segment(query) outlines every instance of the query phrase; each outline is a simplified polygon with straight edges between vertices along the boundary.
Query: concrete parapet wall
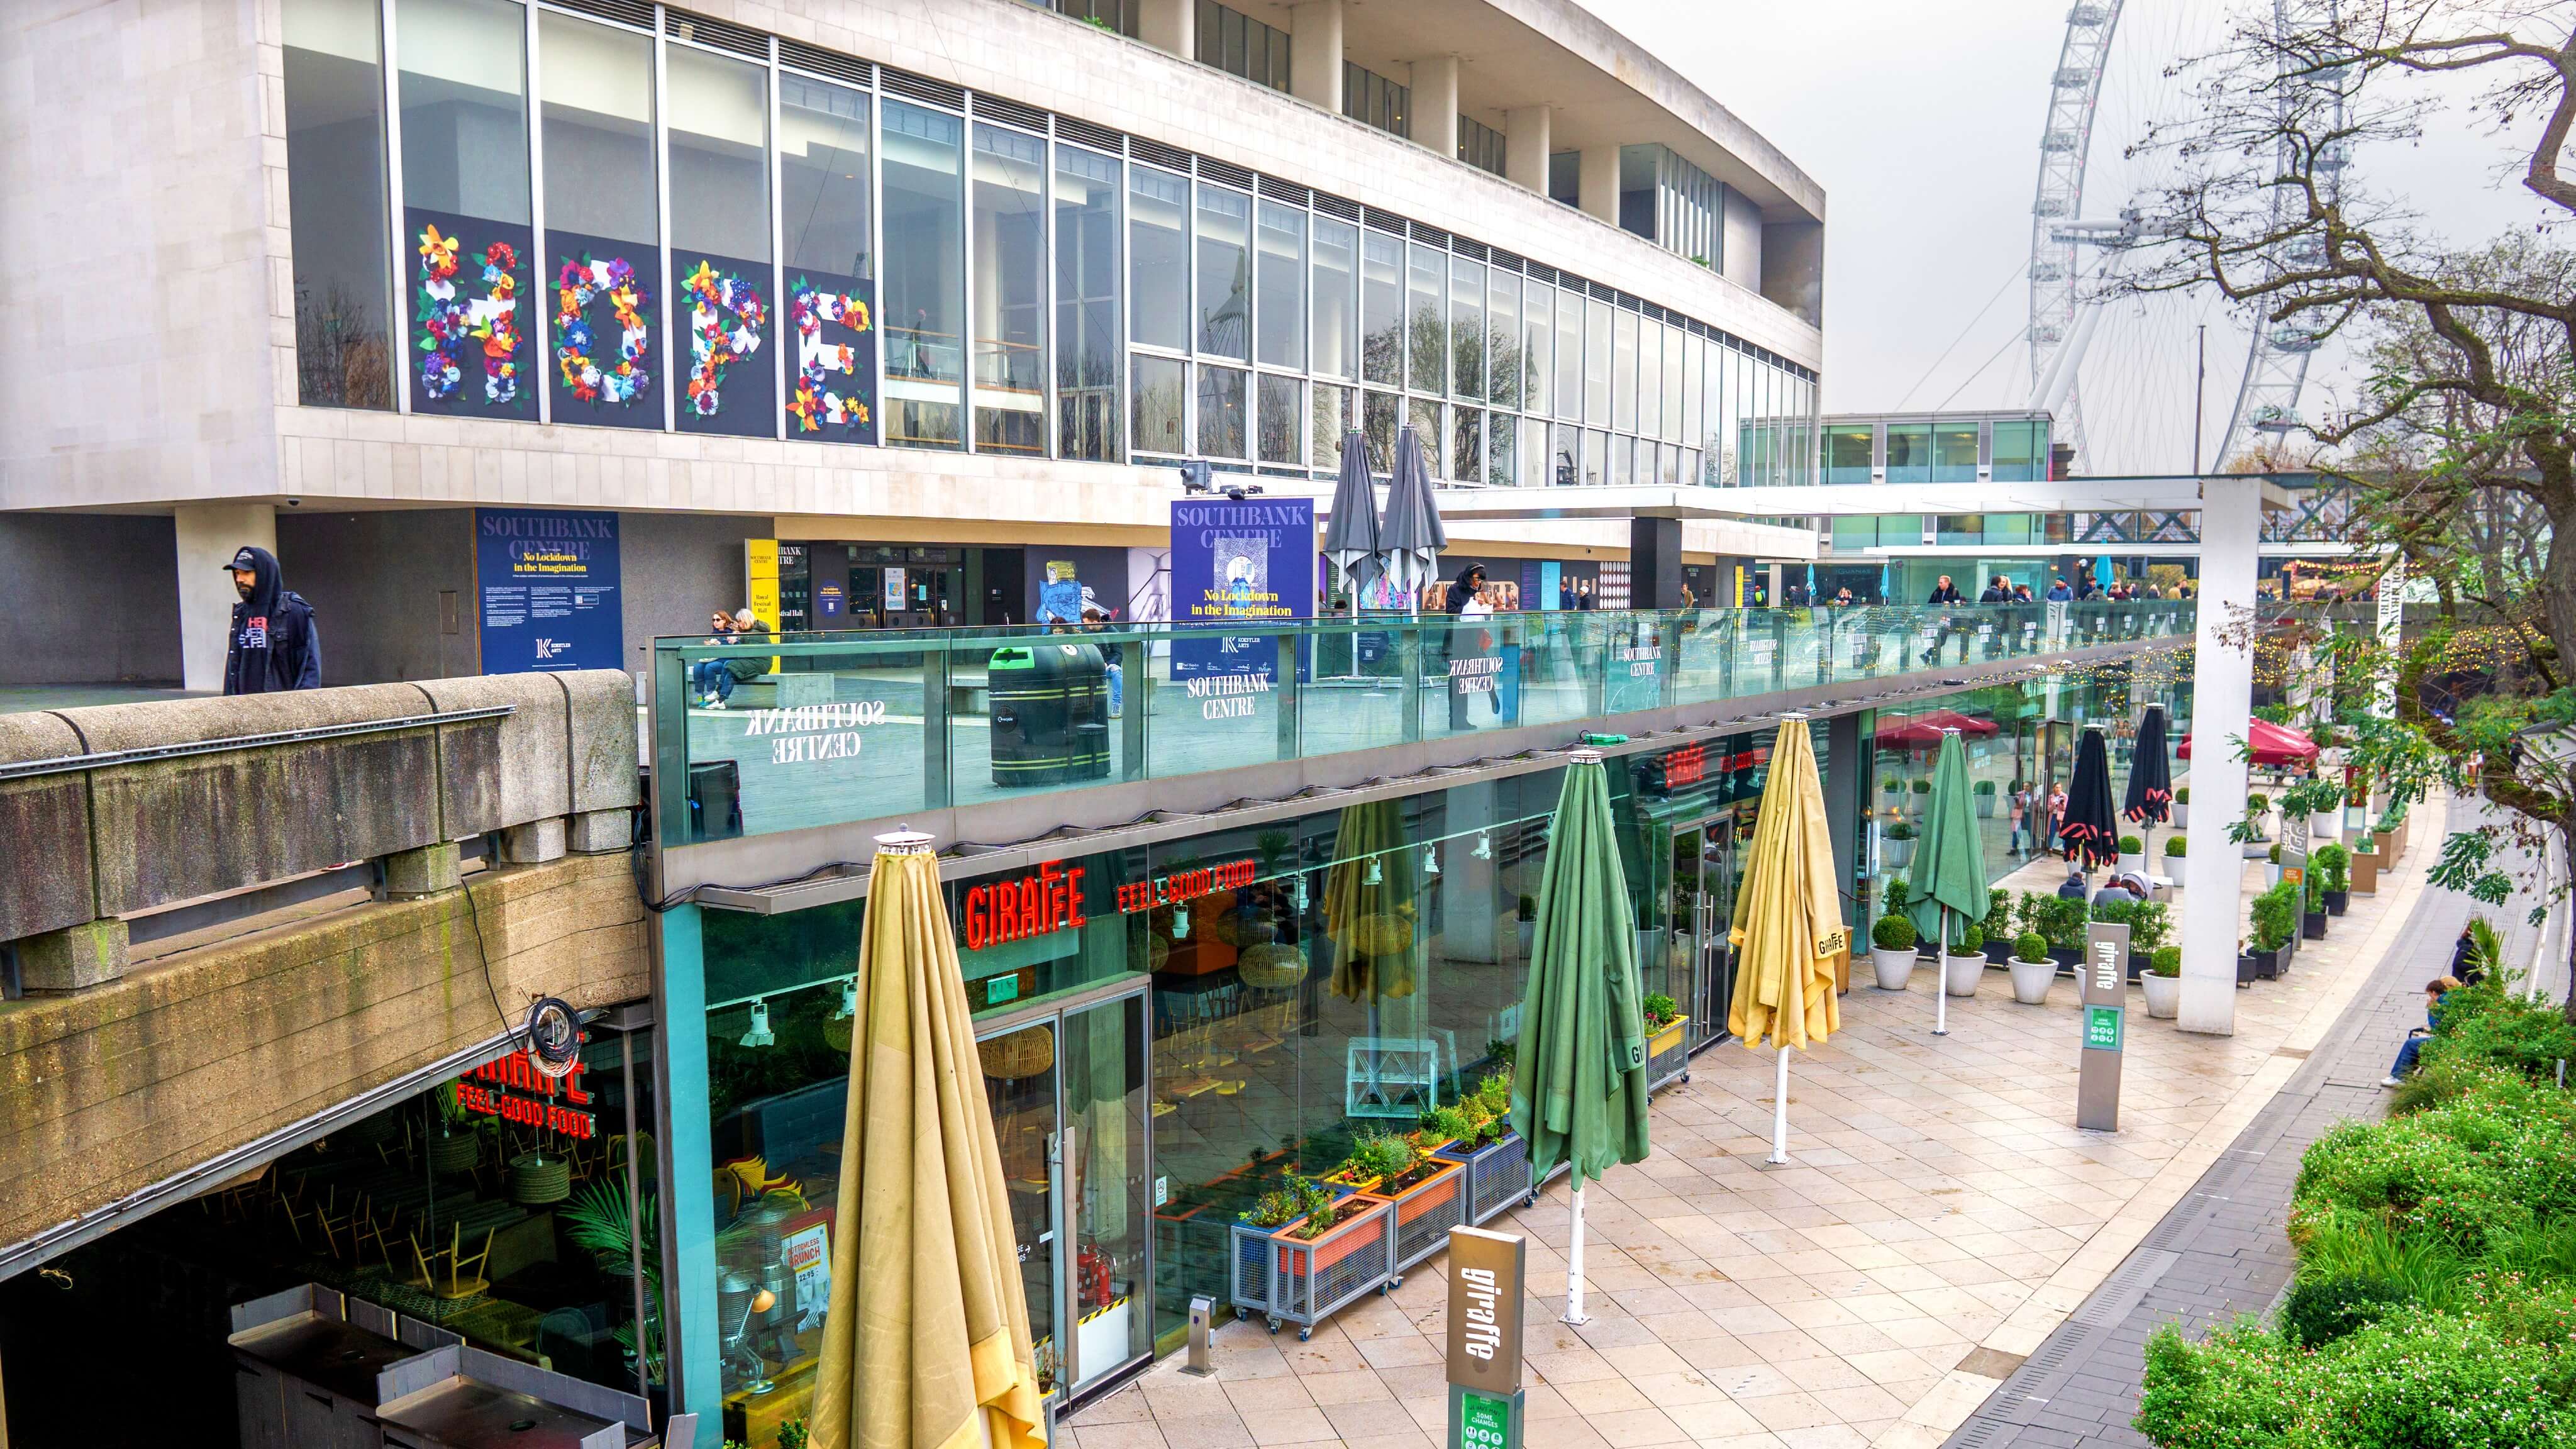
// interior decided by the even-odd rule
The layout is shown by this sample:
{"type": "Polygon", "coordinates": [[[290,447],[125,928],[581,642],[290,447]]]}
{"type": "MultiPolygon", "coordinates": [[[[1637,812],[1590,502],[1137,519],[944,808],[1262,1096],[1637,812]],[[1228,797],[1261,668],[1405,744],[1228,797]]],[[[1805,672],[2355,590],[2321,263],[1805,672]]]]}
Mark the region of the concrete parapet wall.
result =
{"type": "Polygon", "coordinates": [[[463,889],[426,899],[375,903],[179,954],[85,993],[0,1003],[0,1247],[76,1217],[519,1025],[534,994],[556,995],[578,1007],[607,1006],[649,995],[647,924],[624,856],[606,854],[475,874],[463,889]]]}
{"type": "Polygon", "coordinates": [[[12,844],[0,858],[0,942],[18,940],[511,828],[631,807],[637,798],[632,684],[622,671],[519,674],[225,698],[199,698],[0,717],[0,767],[64,759],[67,768],[0,782],[0,836],[12,844]],[[505,707],[506,715],[439,722],[434,716],[505,707]],[[175,750],[167,756],[117,758],[123,752],[175,750]]]}

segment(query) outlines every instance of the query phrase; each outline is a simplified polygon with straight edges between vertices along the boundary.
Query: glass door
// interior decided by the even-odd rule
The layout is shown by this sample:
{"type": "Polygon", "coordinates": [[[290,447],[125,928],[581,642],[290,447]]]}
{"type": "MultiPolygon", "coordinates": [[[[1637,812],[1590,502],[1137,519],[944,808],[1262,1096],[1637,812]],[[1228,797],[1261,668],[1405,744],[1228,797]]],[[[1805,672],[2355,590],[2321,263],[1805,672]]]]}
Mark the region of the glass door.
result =
{"type": "Polygon", "coordinates": [[[1728,938],[1736,884],[1736,821],[1730,816],[1710,821],[1693,834],[1702,838],[1695,975],[1696,993],[1689,1033],[1693,1048],[1724,1035],[1732,996],[1733,954],[1728,938]]]}
{"type": "Polygon", "coordinates": [[[1704,829],[1696,827],[1671,831],[1671,889],[1666,946],[1660,979],[1645,982],[1646,992],[1672,995],[1679,1010],[1694,1017],[1686,1030],[1695,1042],[1702,1024],[1697,977],[1706,934],[1706,900],[1701,869],[1704,852],[1704,829]]]}
{"type": "Polygon", "coordinates": [[[1012,1221],[1013,1237],[1022,1273],[1041,1392],[1051,1392],[1057,1385],[1057,1245],[1055,1155],[1059,1128],[1058,1045],[1057,1023],[1050,1018],[981,1037],[978,1047],[1012,1221]]]}

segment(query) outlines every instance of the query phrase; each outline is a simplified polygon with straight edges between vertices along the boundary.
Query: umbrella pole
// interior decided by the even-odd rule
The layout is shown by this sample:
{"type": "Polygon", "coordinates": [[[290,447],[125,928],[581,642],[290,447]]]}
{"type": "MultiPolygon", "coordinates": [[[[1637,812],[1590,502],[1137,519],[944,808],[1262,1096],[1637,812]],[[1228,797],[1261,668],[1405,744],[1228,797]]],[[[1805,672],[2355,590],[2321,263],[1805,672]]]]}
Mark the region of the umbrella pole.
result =
{"type": "Polygon", "coordinates": [[[1948,936],[1949,908],[1945,905],[1942,909],[1937,959],[1939,972],[1936,981],[1936,1018],[1935,1035],[1946,1035],[1947,964],[1949,959],[1948,936]]]}
{"type": "Polygon", "coordinates": [[[1789,1069],[1788,1046],[1775,1043],[1775,1109],[1772,1152],[1768,1160],[1772,1165],[1787,1165],[1790,1160],[1787,1153],[1787,1108],[1789,1096],[1789,1069]]]}
{"type": "Polygon", "coordinates": [[[1568,1262],[1568,1301],[1567,1310],[1561,1321],[1569,1325],[1579,1326],[1589,1321],[1582,1308],[1582,1284],[1584,1245],[1584,1181],[1578,1172],[1575,1177],[1571,1202],[1571,1232],[1568,1262]]]}

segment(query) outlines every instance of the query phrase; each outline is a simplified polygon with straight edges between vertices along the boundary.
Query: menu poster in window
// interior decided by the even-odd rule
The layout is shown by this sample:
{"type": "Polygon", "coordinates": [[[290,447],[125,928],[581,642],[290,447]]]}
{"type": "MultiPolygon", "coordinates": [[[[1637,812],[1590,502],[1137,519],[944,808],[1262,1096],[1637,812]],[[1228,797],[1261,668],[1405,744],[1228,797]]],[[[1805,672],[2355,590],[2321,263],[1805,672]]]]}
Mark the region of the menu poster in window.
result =
{"type": "Polygon", "coordinates": [[[677,423],[681,431],[755,437],[774,437],[777,402],[773,355],[776,288],[772,265],[690,250],[671,253],[671,321],[679,343],[672,351],[678,371],[677,423]]]}
{"type": "MultiPolygon", "coordinates": [[[[1247,621],[1282,624],[1313,616],[1318,581],[1313,499],[1192,499],[1173,501],[1171,517],[1172,622],[1185,626],[1247,621]]],[[[1177,681],[1200,675],[1243,675],[1271,681],[1277,665],[1276,635],[1177,636],[1172,646],[1171,675],[1177,681]]]]}
{"type": "Polygon", "coordinates": [[[821,1209],[791,1221],[790,1230],[780,1240],[781,1259],[794,1280],[794,1306],[798,1314],[797,1328],[801,1332],[821,1325],[829,1305],[831,1273],[831,1210],[821,1209]]]}
{"type": "MultiPolygon", "coordinates": [[[[489,221],[416,207],[406,209],[408,332],[406,355],[413,412],[533,420],[536,416],[536,392],[547,372],[533,297],[532,231],[527,226],[489,221]]],[[[326,319],[340,311],[327,296],[321,308],[326,319]]]]}
{"type": "Polygon", "coordinates": [[[875,381],[877,359],[874,285],[868,280],[793,268],[786,273],[785,299],[788,354],[784,362],[792,378],[785,406],[788,438],[853,443],[876,442],[875,381]]]}
{"type": "Polygon", "coordinates": [[[482,667],[485,673],[624,668],[617,514],[527,510],[477,509],[475,531],[482,667]]]}
{"type": "Polygon", "coordinates": [[[663,429],[662,375],[668,350],[661,335],[661,250],[654,245],[548,230],[542,284],[548,287],[548,331],[543,344],[552,391],[551,418],[555,423],[663,429]]]}

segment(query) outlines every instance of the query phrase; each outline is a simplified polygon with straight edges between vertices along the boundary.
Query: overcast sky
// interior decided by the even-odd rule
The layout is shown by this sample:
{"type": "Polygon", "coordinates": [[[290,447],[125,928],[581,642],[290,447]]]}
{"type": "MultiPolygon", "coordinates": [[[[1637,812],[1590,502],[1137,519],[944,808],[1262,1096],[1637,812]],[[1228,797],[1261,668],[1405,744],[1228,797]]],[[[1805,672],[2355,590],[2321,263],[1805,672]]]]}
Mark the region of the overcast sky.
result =
{"type": "MultiPolygon", "coordinates": [[[[2040,132],[2070,0],[1582,0],[1598,14],[1648,47],[1770,139],[1828,192],[1825,405],[1828,411],[2024,406],[2029,395],[2027,264],[2040,132]]],[[[2243,369],[2247,331],[2216,303],[2201,299],[2108,313],[2083,370],[2092,472],[2134,472],[2188,467],[2194,324],[2209,323],[2204,446],[2214,454],[2243,369]]],[[[2151,116],[2173,114],[2183,93],[2162,71],[2177,55],[2205,52],[2223,40],[2229,15],[2258,0],[2126,0],[2091,150],[2086,215],[2108,218],[2149,173],[2121,154],[2151,116]]],[[[2500,144],[2458,121],[2415,145],[2361,157],[2374,182],[2397,190],[2458,235],[2485,237],[2538,216],[2537,203],[2494,175],[2500,144]]],[[[2305,408],[2352,387],[2348,371],[2330,359],[2314,370],[2305,408]]]]}

